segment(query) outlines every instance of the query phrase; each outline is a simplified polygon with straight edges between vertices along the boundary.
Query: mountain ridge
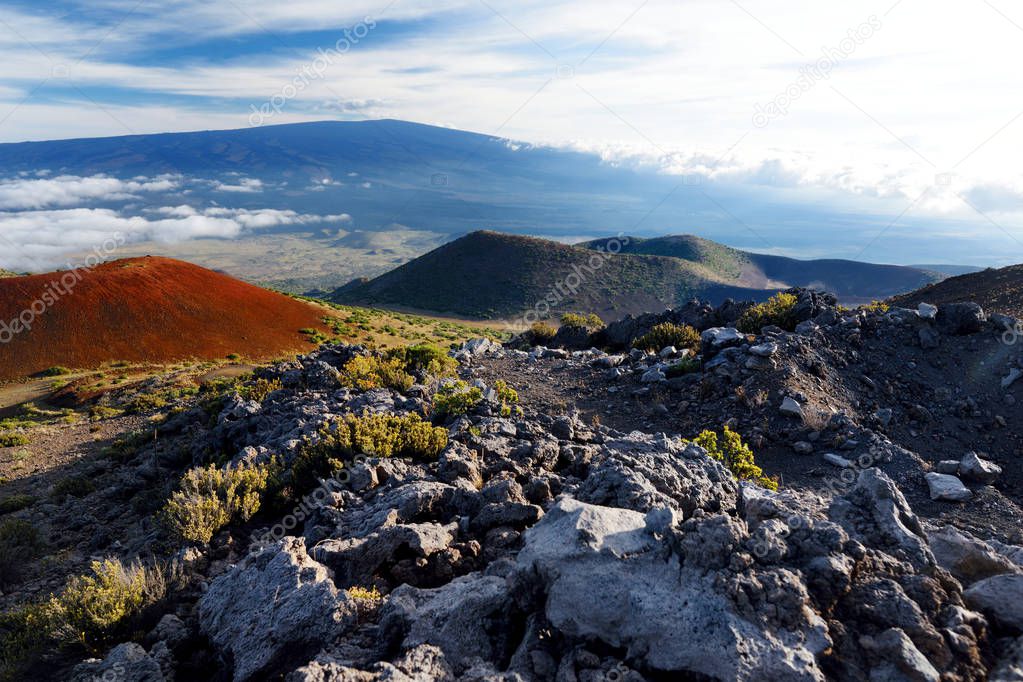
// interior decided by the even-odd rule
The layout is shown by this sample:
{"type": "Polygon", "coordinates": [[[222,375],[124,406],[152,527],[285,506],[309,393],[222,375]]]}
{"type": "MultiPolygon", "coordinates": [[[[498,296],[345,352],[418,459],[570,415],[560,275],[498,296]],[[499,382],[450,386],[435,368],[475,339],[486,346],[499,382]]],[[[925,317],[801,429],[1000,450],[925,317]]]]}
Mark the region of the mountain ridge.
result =
{"type": "Polygon", "coordinates": [[[817,283],[823,270],[838,267],[853,271],[832,279],[844,300],[867,301],[906,291],[940,278],[939,274],[904,268],[843,261],[804,261],[744,252],[691,235],[647,239],[631,237],[601,239],[571,245],[553,241],[480,229],[450,242],[379,277],[353,281],[330,296],[337,302],[400,305],[485,318],[526,315],[530,310],[562,312],[577,311],[595,312],[607,320],[676,306],[696,296],[718,304],[726,298],[763,300],[780,290],[817,283]],[[804,267],[808,274],[783,280],[771,275],[792,274],[804,267]],[[888,275],[888,280],[877,281],[881,275],[888,275]]]}

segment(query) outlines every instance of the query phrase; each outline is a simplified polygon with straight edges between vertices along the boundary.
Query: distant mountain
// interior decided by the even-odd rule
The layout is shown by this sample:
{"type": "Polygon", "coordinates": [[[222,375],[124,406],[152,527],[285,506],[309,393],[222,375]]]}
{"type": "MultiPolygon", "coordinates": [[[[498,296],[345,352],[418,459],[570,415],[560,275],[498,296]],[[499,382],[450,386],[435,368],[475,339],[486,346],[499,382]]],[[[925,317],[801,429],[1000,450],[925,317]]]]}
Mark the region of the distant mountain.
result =
{"type": "Polygon", "coordinates": [[[815,286],[832,291],[851,302],[867,301],[905,291],[941,279],[941,275],[910,268],[843,261],[806,261],[748,253],[691,235],[649,239],[595,240],[572,246],[548,240],[478,230],[374,279],[357,280],[337,290],[331,297],[339,302],[381,304],[481,318],[518,317],[535,308],[545,309],[548,301],[552,310],[596,312],[608,321],[628,314],[662,310],[696,297],[718,303],[728,297],[762,301],[777,291],[796,286],[815,286]]]}
{"type": "Polygon", "coordinates": [[[977,302],[988,312],[997,312],[1023,318],[1023,264],[997,269],[987,269],[977,272],[948,278],[943,281],[891,299],[891,304],[906,307],[915,307],[920,303],[940,304],[958,302],[977,302]]]}
{"type": "MultiPolygon", "coordinates": [[[[652,255],[671,257],[702,265],[721,277],[733,281],[733,285],[754,289],[783,289],[791,287],[806,287],[826,290],[835,294],[845,303],[860,303],[884,298],[921,287],[945,278],[942,273],[911,267],[873,264],[839,259],[805,260],[741,251],[692,235],[680,235],[646,239],[631,237],[622,249],[622,253],[652,255]]],[[[608,240],[596,240],[579,245],[589,248],[606,247],[608,240]]]]}
{"type": "Polygon", "coordinates": [[[934,272],[938,272],[948,276],[955,276],[983,271],[984,267],[964,265],[938,264],[914,264],[909,266],[915,268],[934,272]]]}
{"type": "Polygon", "coordinates": [[[249,359],[267,359],[308,347],[307,337],[298,332],[304,328],[323,328],[320,308],[184,262],[163,258],[138,258],[113,261],[83,272],[78,282],[70,271],[0,279],[0,342],[4,343],[0,359],[0,381],[16,379],[59,365],[75,368],[92,368],[110,361],[160,363],[189,359],[222,359],[233,352],[249,359]],[[33,302],[47,303],[44,311],[34,310],[33,302]]]}

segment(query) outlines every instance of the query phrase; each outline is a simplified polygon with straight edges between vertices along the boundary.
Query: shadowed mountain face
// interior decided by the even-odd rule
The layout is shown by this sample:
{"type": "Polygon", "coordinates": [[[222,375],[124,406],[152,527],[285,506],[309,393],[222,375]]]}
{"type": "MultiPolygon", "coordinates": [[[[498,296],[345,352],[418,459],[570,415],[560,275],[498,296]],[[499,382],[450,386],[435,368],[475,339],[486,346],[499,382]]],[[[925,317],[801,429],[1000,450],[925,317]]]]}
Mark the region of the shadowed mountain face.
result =
{"type": "Polygon", "coordinates": [[[1015,265],[998,269],[987,269],[977,272],[949,278],[941,282],[893,298],[892,303],[900,306],[915,307],[922,302],[939,305],[947,303],[968,302],[976,302],[987,311],[994,311],[1018,317],[1023,317],[1023,265],[1015,265]]]}
{"type": "Polygon", "coordinates": [[[575,246],[539,239],[482,231],[456,240],[375,279],[356,281],[336,291],[333,298],[341,302],[388,304],[486,318],[517,318],[531,311],[594,311],[607,320],[677,305],[697,296],[717,303],[728,297],[761,301],[777,291],[798,285],[831,284],[844,298],[880,298],[934,281],[939,275],[913,269],[838,261],[803,261],[741,252],[703,239],[687,236],[645,240],[629,238],[595,241],[575,246]]]}

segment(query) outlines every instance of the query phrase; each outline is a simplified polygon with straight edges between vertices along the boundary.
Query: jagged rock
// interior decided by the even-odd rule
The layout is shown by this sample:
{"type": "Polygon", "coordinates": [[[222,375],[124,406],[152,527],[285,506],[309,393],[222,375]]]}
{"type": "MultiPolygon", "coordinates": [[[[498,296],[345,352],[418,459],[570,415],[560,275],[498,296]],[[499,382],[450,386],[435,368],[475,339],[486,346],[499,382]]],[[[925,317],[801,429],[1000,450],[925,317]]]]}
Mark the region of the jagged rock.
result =
{"type": "Polygon", "coordinates": [[[998,553],[992,546],[953,527],[949,526],[927,534],[929,544],[938,564],[966,585],[992,576],[1019,571],[1020,567],[998,553]]]}
{"type": "Polygon", "coordinates": [[[993,484],[1002,473],[1002,468],[991,462],[981,459],[976,452],[971,452],[964,456],[959,465],[959,472],[962,478],[971,481],[983,484],[993,484]]]}
{"type": "Polygon", "coordinates": [[[442,651],[445,659],[457,672],[462,672],[480,658],[490,661],[507,659],[513,653],[516,643],[516,610],[505,578],[474,573],[456,579],[441,587],[433,589],[421,589],[405,585],[393,591],[381,611],[380,620],[381,639],[390,646],[406,650],[426,644],[434,646],[442,651]]]}
{"type": "Polygon", "coordinates": [[[313,558],[331,568],[335,574],[335,578],[340,584],[349,586],[370,584],[377,570],[395,557],[410,554],[418,558],[427,558],[448,548],[455,540],[458,534],[458,524],[453,522],[445,526],[437,523],[425,523],[388,526],[364,537],[344,539],[328,539],[317,544],[311,551],[313,558]]]}
{"type": "Polygon", "coordinates": [[[1023,631],[1023,574],[1013,573],[994,576],[977,582],[964,592],[964,598],[969,606],[987,615],[1004,627],[1013,629],[1018,632],[1023,631]]]}
{"type": "Polygon", "coordinates": [[[666,441],[659,445],[651,439],[628,438],[609,442],[602,451],[600,461],[574,494],[580,500],[594,504],[615,506],[645,513],[655,508],[668,507],[689,516],[698,509],[709,512],[736,507],[738,490],[733,477],[721,463],[711,460],[702,448],[692,445],[684,448],[678,441],[666,441]]]}
{"type": "Polygon", "coordinates": [[[930,321],[934,320],[937,314],[938,310],[937,306],[925,303],[919,303],[917,310],[917,314],[921,319],[930,321]]]}
{"type": "Polygon", "coordinates": [[[288,537],[251,556],[212,582],[199,604],[199,619],[202,630],[233,665],[233,679],[239,682],[269,675],[286,662],[304,654],[308,656],[343,634],[354,623],[356,608],[351,599],[336,589],[326,567],[308,557],[303,538],[288,537]]]}
{"type": "Polygon", "coordinates": [[[803,419],[803,410],[801,404],[793,398],[786,396],[783,400],[779,408],[779,412],[784,415],[803,419]]]}
{"type": "Polygon", "coordinates": [[[664,558],[664,544],[647,531],[646,516],[634,511],[589,505],[564,497],[549,512],[542,522],[525,533],[525,544],[517,559],[517,581],[528,585],[538,580],[545,598],[544,615],[562,634],[586,640],[596,639],[642,656],[647,667],[655,671],[696,673],[720,679],[824,680],[816,658],[831,645],[823,619],[801,605],[800,587],[794,575],[781,570],[760,576],[789,598],[777,604],[776,616],[747,617],[722,588],[726,580],[688,556],[664,558]],[[594,585],[600,585],[601,599],[593,599],[594,585]],[[667,604],[683,604],[685,608],[662,608],[667,604]]]}
{"type": "Polygon", "coordinates": [[[821,457],[824,461],[834,466],[845,469],[853,468],[853,463],[848,459],[833,453],[826,453],[821,457]]]}
{"type": "Polygon", "coordinates": [[[364,670],[357,669],[329,655],[321,655],[308,664],[294,671],[286,678],[287,682],[423,682],[435,680],[454,680],[454,672],[446,660],[442,651],[435,646],[421,645],[410,650],[400,659],[391,664],[383,661],[376,663],[364,670]]]}
{"type": "Polygon", "coordinates": [[[836,498],[831,504],[830,518],[840,524],[855,538],[867,545],[880,548],[900,558],[908,561],[919,570],[928,570],[935,565],[935,559],[927,545],[925,531],[903,495],[893,481],[879,469],[872,468],[861,471],[854,486],[845,496],[836,498]]]}
{"type": "Polygon", "coordinates": [[[935,466],[935,471],[942,474],[952,475],[956,475],[959,473],[960,461],[956,460],[941,460],[935,466]]]}
{"type": "Polygon", "coordinates": [[[862,640],[865,648],[881,658],[884,662],[871,670],[871,680],[905,680],[915,682],[940,682],[941,676],[931,662],[924,656],[905,632],[897,628],[891,628],[875,637],[866,637],[862,640]]]}
{"type": "Polygon", "coordinates": [[[779,348],[778,344],[774,342],[767,342],[759,344],[750,347],[750,352],[754,355],[767,358],[776,354],[779,348]]]}
{"type": "Polygon", "coordinates": [[[954,335],[962,335],[975,333],[981,331],[983,324],[987,319],[982,308],[977,303],[947,303],[939,306],[935,319],[940,329],[946,333],[954,335]]]}
{"type": "Polygon", "coordinates": [[[662,370],[658,367],[655,367],[648,370],[642,375],[641,382],[644,383],[660,383],[666,381],[666,377],[662,370]]]}
{"type": "Polygon", "coordinates": [[[724,349],[742,344],[746,339],[745,335],[740,332],[736,329],[731,327],[714,327],[701,332],[701,340],[704,356],[708,358],[724,349]]]}
{"type": "Polygon", "coordinates": [[[166,674],[159,660],[148,653],[138,643],[128,642],[116,646],[101,660],[86,661],[76,666],[71,675],[71,682],[93,682],[97,680],[124,680],[134,682],[168,682],[174,678],[166,674]]]}
{"type": "Polygon", "coordinates": [[[960,479],[952,475],[930,472],[924,475],[928,486],[931,499],[937,501],[962,502],[972,499],[972,492],[964,486],[960,479]]]}

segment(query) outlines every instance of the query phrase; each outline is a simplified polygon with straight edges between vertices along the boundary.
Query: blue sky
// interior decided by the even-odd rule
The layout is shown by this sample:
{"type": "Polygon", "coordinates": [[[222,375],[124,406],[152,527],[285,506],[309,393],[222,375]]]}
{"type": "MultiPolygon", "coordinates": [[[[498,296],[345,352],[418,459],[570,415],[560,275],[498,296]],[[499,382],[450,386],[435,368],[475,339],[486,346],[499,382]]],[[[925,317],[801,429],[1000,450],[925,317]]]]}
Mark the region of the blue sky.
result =
{"type": "MultiPolygon", "coordinates": [[[[734,0],[437,0],[290,0],[165,1],[0,2],[0,142],[219,128],[326,119],[399,118],[600,153],[608,162],[646,166],[744,189],[750,203],[735,210],[827,214],[872,215],[892,233],[931,231],[954,261],[956,238],[969,245],[970,260],[988,263],[1023,262],[1023,176],[1018,159],[1023,143],[1023,8],[1006,0],[885,0],[878,2],[734,0]]],[[[885,262],[889,254],[883,241],[871,243],[862,257],[885,262]]]]}

